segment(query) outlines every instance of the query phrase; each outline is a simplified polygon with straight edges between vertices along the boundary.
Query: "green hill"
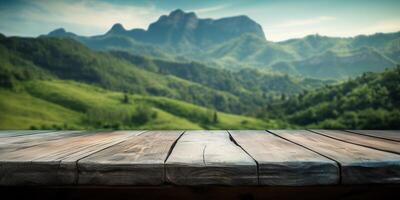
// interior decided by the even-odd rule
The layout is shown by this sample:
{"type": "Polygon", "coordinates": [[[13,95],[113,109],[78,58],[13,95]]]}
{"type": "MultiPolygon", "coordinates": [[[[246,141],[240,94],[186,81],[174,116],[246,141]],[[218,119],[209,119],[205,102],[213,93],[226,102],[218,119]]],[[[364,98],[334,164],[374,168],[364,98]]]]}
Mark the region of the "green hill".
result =
{"type": "Polygon", "coordinates": [[[356,129],[400,129],[400,65],[399,67],[379,73],[366,73],[356,79],[350,80],[338,85],[327,86],[316,90],[303,93],[284,102],[277,102],[269,107],[275,111],[269,115],[277,116],[281,119],[285,119],[292,124],[314,128],[356,129]]]}
{"type": "Polygon", "coordinates": [[[313,80],[313,84],[308,84],[311,80],[280,75],[273,75],[245,69],[238,72],[232,72],[227,70],[212,68],[199,63],[190,62],[184,63],[163,60],[153,59],[121,52],[96,52],[71,39],[45,38],[26,38],[10,37],[0,39],[0,52],[2,56],[2,64],[0,68],[0,75],[4,86],[12,87],[14,81],[45,79],[53,79],[72,80],[102,87],[109,90],[124,91],[137,94],[167,97],[180,100],[221,111],[235,113],[250,113],[260,105],[264,104],[270,99],[265,96],[273,97],[282,93],[289,94],[298,93],[305,89],[318,87],[330,82],[313,80]]]}
{"type": "Polygon", "coordinates": [[[48,81],[28,81],[19,84],[18,90],[0,89],[0,107],[1,111],[0,118],[0,129],[117,129],[237,129],[249,129],[253,128],[257,129],[274,128],[285,126],[285,123],[272,120],[268,121],[264,121],[252,118],[229,114],[224,113],[187,103],[163,97],[157,97],[127,94],[107,90],[97,87],[71,81],[52,80],[48,81]]]}

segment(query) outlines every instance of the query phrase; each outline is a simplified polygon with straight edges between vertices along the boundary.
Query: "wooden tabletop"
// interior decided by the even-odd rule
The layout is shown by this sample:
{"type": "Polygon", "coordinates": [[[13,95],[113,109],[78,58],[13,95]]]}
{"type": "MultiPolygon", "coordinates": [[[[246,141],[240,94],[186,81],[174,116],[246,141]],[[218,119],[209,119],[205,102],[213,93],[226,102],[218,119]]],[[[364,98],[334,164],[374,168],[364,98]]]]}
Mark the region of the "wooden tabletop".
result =
{"type": "Polygon", "coordinates": [[[104,131],[4,130],[0,132],[0,185],[88,185],[92,186],[111,185],[188,185],[283,186],[332,185],[347,184],[400,184],[400,131],[366,130],[231,130],[205,131],[186,131],[182,130],[166,131],[104,131]]]}

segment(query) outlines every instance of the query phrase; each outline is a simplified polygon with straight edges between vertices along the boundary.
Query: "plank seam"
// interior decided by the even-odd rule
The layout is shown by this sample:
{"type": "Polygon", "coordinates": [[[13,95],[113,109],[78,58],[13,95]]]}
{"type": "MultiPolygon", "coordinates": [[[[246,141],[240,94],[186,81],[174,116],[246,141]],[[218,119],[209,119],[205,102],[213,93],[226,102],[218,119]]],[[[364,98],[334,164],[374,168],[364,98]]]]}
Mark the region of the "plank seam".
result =
{"type": "Polygon", "coordinates": [[[186,130],[184,130],[177,138],[172,144],[170,148],[164,161],[163,167],[164,169],[164,175],[163,179],[164,178],[163,182],[166,183],[167,183],[166,170],[166,163],[168,159],[172,153],[172,152],[176,145],[178,141],[186,132],[186,130]]]}
{"type": "Polygon", "coordinates": [[[260,179],[259,168],[259,164],[257,160],[253,157],[240,145],[238,143],[234,138],[229,131],[230,130],[225,130],[228,132],[230,140],[237,146],[243,150],[249,157],[253,159],[253,160],[256,164],[257,181],[257,185],[260,185],[260,179]]]}
{"type": "Polygon", "coordinates": [[[266,132],[270,133],[275,136],[280,138],[297,145],[311,151],[328,159],[334,161],[337,165],[339,169],[338,171],[339,175],[339,184],[343,183],[342,182],[342,167],[339,161],[334,160],[336,159],[330,158],[330,157],[320,153],[312,149],[298,143],[290,140],[272,132],[273,131],[265,130],[266,132]]]}
{"type": "Polygon", "coordinates": [[[343,131],[355,134],[366,136],[373,138],[383,139],[385,140],[397,142],[400,142],[400,140],[393,139],[381,137],[372,135],[364,134],[365,133],[356,132],[352,130],[341,130],[343,131]]]}
{"type": "Polygon", "coordinates": [[[207,165],[205,159],[205,150],[207,146],[207,144],[205,144],[205,145],[202,152],[203,162],[203,163],[206,168],[207,165]]]}
{"type": "MultiPolygon", "coordinates": [[[[327,137],[333,139],[343,142],[359,146],[362,146],[363,147],[372,149],[385,152],[390,153],[396,154],[400,155],[400,153],[389,150],[386,150],[378,148],[365,145],[356,143],[349,141],[348,141],[334,137],[335,136],[332,136],[322,133],[312,130],[309,130],[309,131],[319,135],[327,137]]],[[[351,131],[350,133],[352,133],[351,131]]]]}
{"type": "Polygon", "coordinates": [[[134,136],[138,136],[143,134],[147,132],[149,132],[149,130],[140,130],[142,131],[134,136]]]}
{"type": "MultiPolygon", "coordinates": [[[[77,178],[76,177],[75,184],[78,185],[79,183],[79,177],[80,171],[78,163],[79,161],[92,155],[99,152],[112,147],[121,143],[125,141],[129,138],[133,136],[133,135],[125,137],[123,140],[122,140],[104,148],[100,149],[80,158],[75,161],[77,178]]],[[[146,131],[148,130],[144,131],[138,134],[139,135],[145,132],[148,132],[146,131]]],[[[135,134],[134,136],[136,136],[135,134]]]]}

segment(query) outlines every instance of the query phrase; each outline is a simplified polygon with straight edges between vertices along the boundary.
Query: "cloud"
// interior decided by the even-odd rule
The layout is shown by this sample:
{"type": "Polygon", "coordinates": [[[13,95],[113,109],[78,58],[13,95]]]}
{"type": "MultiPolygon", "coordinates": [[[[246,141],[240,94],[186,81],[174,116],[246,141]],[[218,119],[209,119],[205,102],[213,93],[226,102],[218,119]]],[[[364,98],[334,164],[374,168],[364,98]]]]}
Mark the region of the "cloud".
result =
{"type": "MultiPolygon", "coordinates": [[[[34,25],[42,27],[44,29],[64,27],[68,30],[73,31],[79,34],[86,34],[86,35],[103,33],[107,30],[115,23],[122,23],[127,29],[136,28],[146,28],[148,24],[156,20],[164,11],[156,8],[155,6],[150,5],[146,6],[126,5],[111,4],[106,2],[77,0],[63,1],[42,0],[38,1],[29,1],[25,0],[22,6],[17,9],[19,10],[4,10],[7,12],[0,15],[3,19],[1,20],[2,26],[16,26],[19,21],[22,24],[31,24],[32,28],[36,30],[38,28],[33,27],[34,25]],[[4,18],[3,16],[8,16],[4,18]]],[[[41,30],[44,32],[49,30],[41,30]]]]}
{"type": "Polygon", "coordinates": [[[220,5],[209,7],[202,8],[193,10],[195,13],[199,14],[203,14],[213,12],[219,11],[224,9],[230,6],[229,4],[223,4],[221,5],[220,5]]]}
{"type": "Polygon", "coordinates": [[[297,38],[301,38],[313,34],[318,34],[326,36],[335,37],[353,37],[359,35],[371,35],[377,33],[382,33],[395,32],[400,31],[400,19],[387,19],[379,21],[372,23],[372,21],[369,25],[345,24],[337,24],[333,26],[322,26],[324,27],[313,26],[304,28],[294,27],[287,28],[283,29],[272,29],[267,32],[267,39],[274,41],[281,41],[289,39],[297,38]]]}
{"type": "Polygon", "coordinates": [[[358,34],[371,34],[379,32],[395,32],[400,31],[400,19],[388,19],[386,20],[378,21],[378,22],[366,27],[359,30],[354,32],[358,32],[358,34]]]}
{"type": "Polygon", "coordinates": [[[303,26],[308,26],[313,25],[320,24],[324,22],[329,21],[336,20],[336,18],[331,16],[321,16],[316,18],[297,20],[293,20],[287,21],[277,25],[269,27],[270,28],[287,28],[303,26]]]}

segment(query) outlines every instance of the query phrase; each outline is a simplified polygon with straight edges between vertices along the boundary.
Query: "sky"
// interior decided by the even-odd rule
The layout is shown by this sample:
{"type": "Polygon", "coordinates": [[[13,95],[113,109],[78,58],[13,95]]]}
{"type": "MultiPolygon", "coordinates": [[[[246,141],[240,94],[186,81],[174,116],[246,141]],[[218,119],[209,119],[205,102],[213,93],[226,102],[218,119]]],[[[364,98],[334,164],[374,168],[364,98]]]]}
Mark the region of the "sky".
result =
{"type": "Polygon", "coordinates": [[[158,19],[160,15],[165,15],[176,9],[195,12],[199,18],[220,18],[239,15],[247,15],[262,26],[267,39],[271,41],[281,41],[294,38],[300,38],[311,34],[315,34],[338,37],[350,37],[362,34],[373,34],[379,32],[393,32],[400,31],[400,0],[273,0],[129,0],[8,0],[0,0],[0,33],[10,36],[31,36],[35,37],[61,27],[68,31],[87,36],[103,34],[115,23],[121,23],[126,29],[141,28],[147,29],[148,25],[158,19]]]}

